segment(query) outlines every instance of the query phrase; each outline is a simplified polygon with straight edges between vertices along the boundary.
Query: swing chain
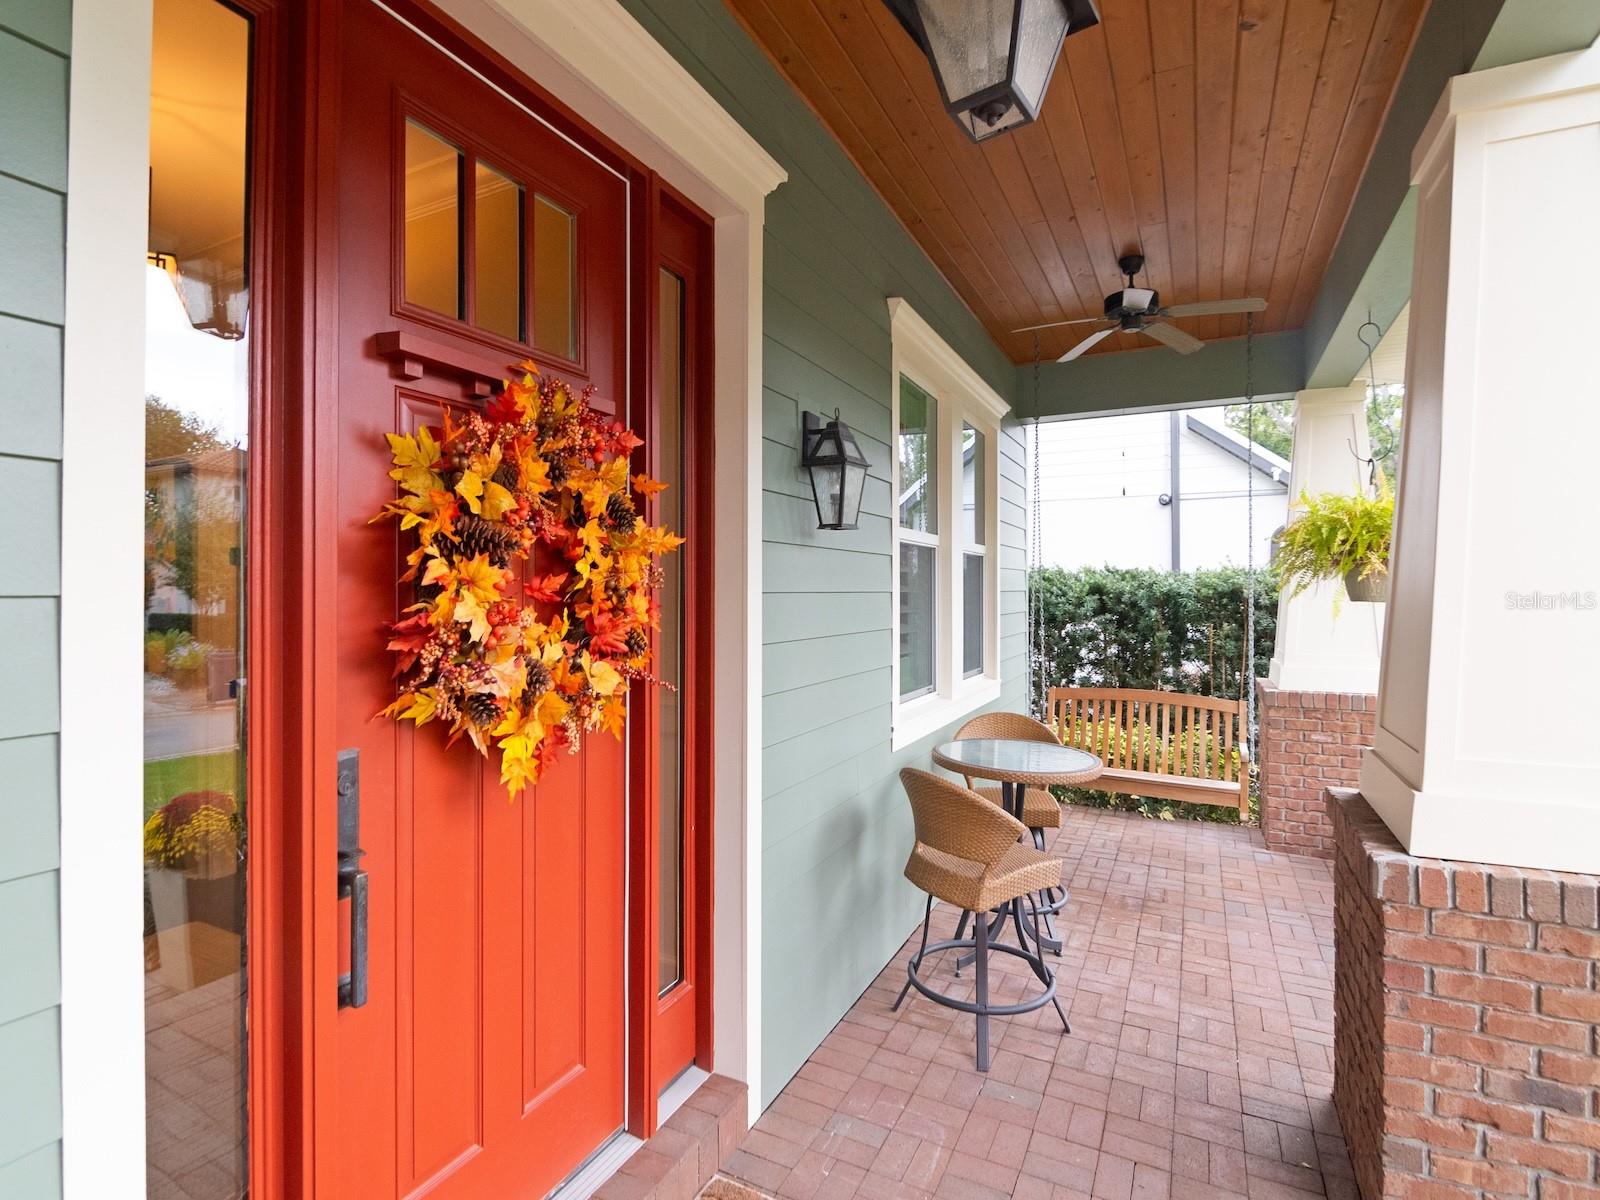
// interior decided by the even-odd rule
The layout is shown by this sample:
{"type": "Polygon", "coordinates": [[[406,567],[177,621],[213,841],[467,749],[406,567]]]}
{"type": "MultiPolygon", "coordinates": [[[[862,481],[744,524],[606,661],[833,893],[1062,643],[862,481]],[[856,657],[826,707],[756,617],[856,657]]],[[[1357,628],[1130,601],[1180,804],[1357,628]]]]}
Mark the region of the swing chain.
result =
{"type": "Polygon", "coordinates": [[[1030,501],[1030,537],[1027,585],[1029,594],[1027,612],[1030,701],[1035,717],[1046,720],[1046,667],[1044,651],[1042,586],[1038,574],[1042,567],[1042,518],[1039,431],[1040,395],[1040,342],[1038,330],[1033,333],[1033,399],[1031,492],[1030,501]]]}
{"type": "Polygon", "coordinates": [[[1255,455],[1254,427],[1255,423],[1253,361],[1253,335],[1254,313],[1246,313],[1245,399],[1247,404],[1247,532],[1246,609],[1246,648],[1244,669],[1241,674],[1240,685],[1246,696],[1246,718],[1245,739],[1249,755],[1251,772],[1256,770],[1256,690],[1254,685],[1255,641],[1254,495],[1255,455]]]}

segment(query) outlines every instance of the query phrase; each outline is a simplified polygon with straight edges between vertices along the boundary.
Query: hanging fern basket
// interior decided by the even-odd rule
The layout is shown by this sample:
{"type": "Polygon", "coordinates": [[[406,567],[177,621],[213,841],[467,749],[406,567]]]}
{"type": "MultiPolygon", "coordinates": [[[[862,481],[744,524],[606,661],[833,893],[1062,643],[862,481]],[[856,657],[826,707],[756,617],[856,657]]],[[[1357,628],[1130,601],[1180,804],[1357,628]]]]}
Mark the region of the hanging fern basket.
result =
{"type": "Polygon", "coordinates": [[[1389,597],[1389,574],[1386,566],[1372,571],[1364,577],[1359,568],[1350,569],[1344,576],[1345,591],[1352,602],[1365,603],[1386,603],[1389,597]]]}

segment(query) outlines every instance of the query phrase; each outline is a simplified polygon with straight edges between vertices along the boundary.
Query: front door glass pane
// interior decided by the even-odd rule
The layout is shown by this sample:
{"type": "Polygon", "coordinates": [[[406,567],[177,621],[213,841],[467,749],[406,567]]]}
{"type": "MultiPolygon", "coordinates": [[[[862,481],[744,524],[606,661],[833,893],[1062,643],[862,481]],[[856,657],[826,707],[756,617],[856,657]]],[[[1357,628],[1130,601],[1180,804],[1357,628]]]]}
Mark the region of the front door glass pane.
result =
{"type": "Polygon", "coordinates": [[[576,264],[577,260],[576,218],[571,213],[543,195],[536,195],[534,203],[533,251],[534,255],[534,344],[538,349],[569,359],[577,358],[576,264]]]}
{"type": "Polygon", "coordinates": [[[463,156],[457,148],[414,121],[405,124],[404,239],[404,289],[407,302],[452,317],[461,317],[461,236],[462,207],[460,197],[463,156]]]}
{"type": "Polygon", "coordinates": [[[245,572],[250,343],[247,156],[251,22],[215,0],[154,0],[150,128],[150,222],[146,281],[144,669],[144,795],[137,819],[143,824],[147,1151],[148,1194],[228,1200],[246,1192],[245,887],[247,810],[244,784],[245,572]]]}
{"type": "MultiPolygon", "coordinates": [[[[685,824],[682,779],[682,704],[683,590],[682,553],[662,556],[663,581],[660,591],[661,627],[657,642],[656,671],[667,686],[658,690],[659,721],[658,746],[660,937],[658,964],[658,994],[667,992],[683,979],[684,917],[683,873],[685,824]]],[[[683,529],[682,440],[684,283],[677,275],[662,269],[658,281],[660,306],[658,422],[656,432],[659,451],[658,480],[668,486],[656,499],[658,521],[674,531],[683,529]]]]}
{"type": "Polygon", "coordinates": [[[522,283],[524,275],[522,225],[522,188],[502,173],[479,161],[475,166],[475,253],[474,268],[475,322],[480,327],[515,341],[523,340],[522,283]]]}

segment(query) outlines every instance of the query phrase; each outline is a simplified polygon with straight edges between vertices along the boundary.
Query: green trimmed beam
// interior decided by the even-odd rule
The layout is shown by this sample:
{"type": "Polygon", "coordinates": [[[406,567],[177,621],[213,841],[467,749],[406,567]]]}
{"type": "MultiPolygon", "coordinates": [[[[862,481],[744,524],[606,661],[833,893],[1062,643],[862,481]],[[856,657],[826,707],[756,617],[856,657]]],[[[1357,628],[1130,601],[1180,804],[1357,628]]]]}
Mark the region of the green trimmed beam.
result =
{"type": "MultiPolygon", "coordinates": [[[[1091,354],[1067,363],[1051,363],[1040,365],[1037,404],[1031,363],[1019,366],[1015,414],[1024,420],[1037,415],[1042,419],[1070,418],[1112,412],[1152,411],[1204,406],[1236,400],[1246,392],[1246,342],[1244,337],[1207,342],[1203,350],[1183,356],[1163,346],[1108,354],[1091,354]]],[[[1297,330],[1257,335],[1254,339],[1254,394],[1261,399],[1289,396],[1305,387],[1303,335],[1297,330]]]]}

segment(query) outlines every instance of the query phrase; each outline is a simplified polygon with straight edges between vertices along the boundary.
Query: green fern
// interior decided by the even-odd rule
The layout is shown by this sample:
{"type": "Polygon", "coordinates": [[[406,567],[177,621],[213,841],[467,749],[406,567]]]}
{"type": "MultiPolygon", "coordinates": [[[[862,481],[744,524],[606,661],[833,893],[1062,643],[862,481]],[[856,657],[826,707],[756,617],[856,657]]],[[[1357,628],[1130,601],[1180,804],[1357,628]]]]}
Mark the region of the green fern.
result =
{"type": "Polygon", "coordinates": [[[1278,535],[1276,565],[1290,596],[1298,595],[1320,580],[1342,580],[1352,572],[1363,581],[1386,573],[1390,556],[1395,498],[1381,475],[1377,495],[1327,493],[1313,497],[1302,491],[1296,508],[1300,510],[1278,535]]]}

